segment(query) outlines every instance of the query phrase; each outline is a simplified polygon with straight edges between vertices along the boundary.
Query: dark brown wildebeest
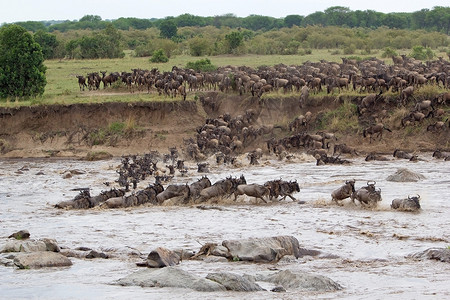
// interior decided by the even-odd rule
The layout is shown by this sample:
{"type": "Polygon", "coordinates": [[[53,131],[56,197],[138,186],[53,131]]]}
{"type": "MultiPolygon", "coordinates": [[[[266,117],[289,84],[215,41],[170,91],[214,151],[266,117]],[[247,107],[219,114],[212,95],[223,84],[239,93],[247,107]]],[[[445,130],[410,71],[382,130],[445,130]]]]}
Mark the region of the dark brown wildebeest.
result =
{"type": "Polygon", "coordinates": [[[372,139],[375,134],[380,138],[381,141],[382,137],[382,134],[384,130],[386,130],[390,132],[392,132],[389,128],[385,127],[385,125],[381,123],[377,123],[379,124],[373,125],[363,130],[363,136],[364,138],[368,136],[369,136],[369,141],[371,144],[372,139]]]}
{"type": "Polygon", "coordinates": [[[84,76],[80,75],[76,75],[77,79],[78,77],[78,83],[80,88],[80,92],[82,90],[84,91],[86,86],[87,89],[86,78],[84,76]]]}

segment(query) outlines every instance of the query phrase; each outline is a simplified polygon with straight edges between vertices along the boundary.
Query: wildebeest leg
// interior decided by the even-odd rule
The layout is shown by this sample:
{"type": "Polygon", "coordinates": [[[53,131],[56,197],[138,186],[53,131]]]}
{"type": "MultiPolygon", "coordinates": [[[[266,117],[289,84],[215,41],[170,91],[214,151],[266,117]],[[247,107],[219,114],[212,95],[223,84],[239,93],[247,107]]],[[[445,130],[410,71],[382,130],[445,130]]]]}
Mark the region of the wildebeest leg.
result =
{"type": "Polygon", "coordinates": [[[298,200],[291,195],[286,195],[289,196],[293,201],[297,201],[298,200]]]}
{"type": "Polygon", "coordinates": [[[266,203],[268,203],[262,196],[260,197],[256,197],[257,200],[258,198],[262,200],[266,203]]]}

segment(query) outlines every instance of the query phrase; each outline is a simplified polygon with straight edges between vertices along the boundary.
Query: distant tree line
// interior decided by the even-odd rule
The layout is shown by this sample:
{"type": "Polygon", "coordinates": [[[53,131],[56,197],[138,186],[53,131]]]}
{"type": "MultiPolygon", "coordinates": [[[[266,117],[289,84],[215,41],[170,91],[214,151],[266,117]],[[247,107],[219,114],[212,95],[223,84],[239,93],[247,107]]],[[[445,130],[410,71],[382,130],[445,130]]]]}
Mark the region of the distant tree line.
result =
{"type": "Polygon", "coordinates": [[[188,14],[160,19],[121,18],[112,21],[102,20],[101,16],[86,15],[78,21],[50,22],[22,22],[16,23],[34,33],[34,40],[40,44],[45,59],[60,58],[72,58],[87,59],[124,57],[123,49],[133,49],[136,56],[151,56],[157,52],[160,56],[161,50],[169,59],[172,55],[185,54],[195,56],[230,54],[259,54],[264,55],[277,54],[286,55],[311,53],[312,49],[341,49],[342,54],[354,54],[357,49],[363,54],[371,54],[372,50],[389,48],[394,49],[412,49],[415,45],[428,49],[447,48],[450,44],[449,32],[450,22],[450,7],[435,7],[431,10],[425,9],[411,13],[393,13],[385,14],[369,10],[363,11],[352,11],[345,7],[335,6],[327,9],[323,12],[316,12],[305,17],[298,15],[291,15],[278,19],[270,17],[253,15],[243,18],[239,18],[231,14],[211,17],[201,17],[188,14]]]}
{"type": "Polygon", "coordinates": [[[267,16],[255,15],[244,17],[238,17],[232,14],[228,14],[217,16],[204,17],[187,14],[183,14],[176,17],[168,17],[164,19],[157,19],[121,18],[114,20],[104,20],[99,16],[87,15],[76,21],[28,21],[15,23],[33,32],[40,30],[51,32],[57,31],[64,32],[71,30],[81,30],[85,29],[98,30],[105,29],[108,24],[112,24],[116,29],[125,30],[135,29],[142,30],[154,27],[159,28],[165,21],[170,20],[178,27],[203,27],[207,26],[236,28],[243,28],[254,31],[268,31],[285,27],[297,26],[301,27],[318,25],[319,26],[345,26],[351,28],[361,27],[374,29],[383,26],[390,28],[415,30],[420,29],[450,34],[450,7],[437,6],[432,9],[424,9],[410,13],[383,13],[372,10],[360,10],[352,11],[348,7],[334,6],[322,11],[315,12],[306,16],[296,15],[289,15],[283,18],[276,18],[267,16]]]}

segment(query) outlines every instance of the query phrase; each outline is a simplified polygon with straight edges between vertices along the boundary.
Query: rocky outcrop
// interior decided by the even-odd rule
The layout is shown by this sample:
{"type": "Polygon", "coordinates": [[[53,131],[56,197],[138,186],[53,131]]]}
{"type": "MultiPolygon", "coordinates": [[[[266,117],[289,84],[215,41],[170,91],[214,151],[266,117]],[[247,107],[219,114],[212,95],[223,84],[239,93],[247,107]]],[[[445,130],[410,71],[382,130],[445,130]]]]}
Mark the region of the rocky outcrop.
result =
{"type": "Polygon", "coordinates": [[[34,269],[46,267],[62,267],[71,266],[72,262],[68,258],[63,255],[59,253],[47,251],[37,251],[39,252],[25,253],[17,254],[14,259],[14,265],[21,269],[34,269]]]}
{"type": "Polygon", "coordinates": [[[272,262],[277,261],[285,255],[294,255],[297,259],[300,255],[300,249],[298,240],[292,236],[276,236],[278,237],[256,238],[252,238],[240,240],[227,240],[222,242],[222,246],[228,249],[229,258],[230,256],[235,260],[258,262],[272,262]]]}
{"type": "Polygon", "coordinates": [[[400,182],[416,182],[420,180],[425,179],[425,176],[422,175],[411,171],[405,168],[399,168],[393,175],[389,175],[386,179],[387,181],[400,182]]]}
{"type": "Polygon", "coordinates": [[[274,274],[266,275],[259,275],[255,276],[255,280],[260,281],[264,281],[272,283],[278,286],[282,286],[287,290],[300,290],[304,291],[327,292],[341,290],[342,286],[327,277],[319,275],[314,275],[303,272],[293,272],[288,270],[284,270],[274,274]]]}
{"type": "Polygon", "coordinates": [[[342,289],[340,285],[327,277],[319,275],[314,275],[302,272],[294,272],[286,270],[274,273],[251,275],[240,275],[228,272],[224,272],[210,273],[204,278],[191,274],[177,267],[168,267],[159,269],[147,269],[133,273],[113,283],[114,285],[130,286],[153,287],[169,287],[193,289],[197,291],[208,292],[222,291],[226,290],[233,291],[245,292],[266,291],[256,282],[269,282],[277,287],[273,290],[279,292],[291,290],[313,292],[330,292],[342,289]]]}
{"type": "Polygon", "coordinates": [[[131,274],[119,280],[113,284],[124,286],[158,287],[164,287],[185,288],[203,292],[207,292],[226,291],[225,287],[218,283],[198,276],[195,276],[187,272],[176,267],[166,267],[168,268],[154,269],[146,269],[131,274]]]}
{"type": "Polygon", "coordinates": [[[409,257],[422,260],[423,259],[429,259],[436,260],[449,263],[450,261],[450,248],[430,248],[426,250],[421,252],[410,255],[409,257]]]}
{"type": "Polygon", "coordinates": [[[242,276],[235,274],[227,272],[221,272],[219,273],[211,273],[206,276],[206,279],[208,279],[218,283],[224,286],[227,290],[243,292],[264,291],[264,289],[257,284],[242,276]]]}
{"type": "Polygon", "coordinates": [[[59,252],[60,249],[55,240],[46,238],[44,239],[36,240],[28,239],[24,240],[8,239],[4,245],[0,249],[0,253],[13,252],[29,252],[44,251],[59,252]]]}
{"type": "Polygon", "coordinates": [[[160,268],[177,265],[180,261],[180,257],[174,252],[168,249],[160,247],[159,247],[154,250],[150,252],[147,258],[147,266],[153,268],[160,268]]]}

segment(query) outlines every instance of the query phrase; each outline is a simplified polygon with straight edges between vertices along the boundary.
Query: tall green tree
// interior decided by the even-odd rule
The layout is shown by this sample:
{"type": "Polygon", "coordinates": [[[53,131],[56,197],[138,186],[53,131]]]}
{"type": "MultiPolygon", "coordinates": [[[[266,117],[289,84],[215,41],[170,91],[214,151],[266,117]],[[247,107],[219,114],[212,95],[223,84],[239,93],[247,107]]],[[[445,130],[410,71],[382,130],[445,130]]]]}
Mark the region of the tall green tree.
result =
{"type": "Polygon", "coordinates": [[[50,59],[55,58],[57,48],[59,44],[55,35],[45,32],[42,30],[38,30],[33,36],[34,40],[41,46],[44,57],[44,59],[50,59]]]}
{"type": "Polygon", "coordinates": [[[232,51],[241,45],[243,41],[243,35],[241,32],[237,31],[234,31],[229,34],[225,35],[225,39],[228,43],[229,47],[229,53],[232,53],[232,51]]]}
{"type": "Polygon", "coordinates": [[[176,36],[178,28],[174,20],[172,19],[168,19],[161,22],[159,28],[161,37],[170,39],[175,36],[176,36]]]}
{"type": "Polygon", "coordinates": [[[45,76],[46,68],[43,63],[44,59],[40,45],[34,41],[33,36],[22,27],[17,25],[7,25],[0,28],[0,98],[12,97],[25,98],[32,96],[38,96],[43,94],[46,86],[46,78],[45,76]]]}

